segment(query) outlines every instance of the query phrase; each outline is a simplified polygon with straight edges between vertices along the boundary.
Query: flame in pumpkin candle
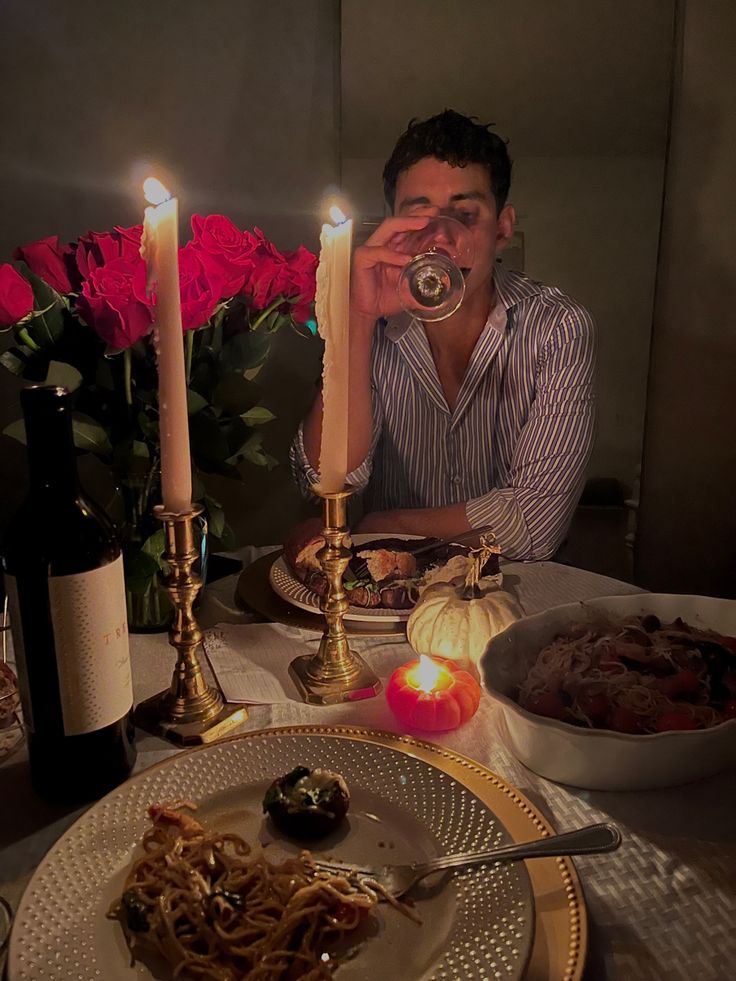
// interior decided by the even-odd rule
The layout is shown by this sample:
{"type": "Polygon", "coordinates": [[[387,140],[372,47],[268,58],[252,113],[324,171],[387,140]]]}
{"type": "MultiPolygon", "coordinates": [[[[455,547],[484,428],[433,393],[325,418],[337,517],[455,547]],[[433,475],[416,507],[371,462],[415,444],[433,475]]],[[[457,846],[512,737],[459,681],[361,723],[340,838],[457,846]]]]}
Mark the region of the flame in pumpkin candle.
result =
{"type": "Polygon", "coordinates": [[[429,693],[435,688],[444,670],[439,664],[423,654],[420,657],[419,665],[412,671],[412,681],[420,691],[429,693]]]}
{"type": "Polygon", "coordinates": [[[330,219],[337,225],[345,223],[347,221],[347,217],[337,205],[333,204],[329,210],[330,219]]]}
{"type": "Polygon", "coordinates": [[[143,192],[146,199],[149,203],[155,206],[162,204],[170,198],[171,194],[159,180],[153,177],[148,177],[143,184],[143,192]]]}

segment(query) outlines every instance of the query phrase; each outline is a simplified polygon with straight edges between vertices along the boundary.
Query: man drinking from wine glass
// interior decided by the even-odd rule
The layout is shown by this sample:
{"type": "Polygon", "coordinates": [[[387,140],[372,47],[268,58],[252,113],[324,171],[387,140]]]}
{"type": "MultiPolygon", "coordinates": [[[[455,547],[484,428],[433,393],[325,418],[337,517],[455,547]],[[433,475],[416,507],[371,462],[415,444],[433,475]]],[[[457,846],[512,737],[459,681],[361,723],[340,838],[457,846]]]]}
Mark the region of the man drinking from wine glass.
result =
{"type": "MultiPolygon", "coordinates": [[[[553,555],[564,537],[580,493],[594,435],[595,328],[589,313],[569,295],[501,266],[497,260],[514,233],[515,211],[507,201],[512,168],[505,143],[486,127],[449,109],[425,121],[411,123],[396,145],[383,173],[385,196],[392,213],[354,254],[351,277],[350,380],[348,482],[363,493],[366,513],[356,531],[450,537],[490,525],[505,557],[518,560],[541,560],[553,555]],[[472,234],[475,258],[466,276],[464,301],[454,314],[438,322],[425,322],[402,311],[396,284],[410,257],[401,250],[401,240],[439,214],[458,218],[472,234]]],[[[292,465],[303,492],[317,480],[323,400],[318,396],[292,445],[292,465]]]]}

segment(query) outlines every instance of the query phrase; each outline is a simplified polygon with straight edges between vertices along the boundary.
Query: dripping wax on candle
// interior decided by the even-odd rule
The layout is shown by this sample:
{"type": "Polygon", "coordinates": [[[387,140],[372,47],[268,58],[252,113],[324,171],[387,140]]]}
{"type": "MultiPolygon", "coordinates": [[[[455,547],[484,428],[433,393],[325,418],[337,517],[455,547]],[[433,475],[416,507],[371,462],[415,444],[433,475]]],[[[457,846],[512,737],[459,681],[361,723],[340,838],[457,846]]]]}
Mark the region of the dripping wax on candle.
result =
{"type": "Polygon", "coordinates": [[[165,510],[171,513],[183,513],[191,509],[192,488],[185,369],[178,266],[178,202],[156,178],[148,177],[143,186],[144,194],[150,205],[145,211],[141,253],[147,264],[147,279],[149,291],[155,291],[154,328],[154,344],[158,362],[162,497],[165,510]]]}
{"type": "Polygon", "coordinates": [[[347,470],[348,432],[349,310],[350,270],[353,223],[334,202],[329,209],[330,218],[335,224],[324,224],[322,228],[315,308],[319,332],[325,342],[323,365],[323,416],[319,466],[320,474],[319,489],[324,492],[340,492],[345,485],[347,470]]]}

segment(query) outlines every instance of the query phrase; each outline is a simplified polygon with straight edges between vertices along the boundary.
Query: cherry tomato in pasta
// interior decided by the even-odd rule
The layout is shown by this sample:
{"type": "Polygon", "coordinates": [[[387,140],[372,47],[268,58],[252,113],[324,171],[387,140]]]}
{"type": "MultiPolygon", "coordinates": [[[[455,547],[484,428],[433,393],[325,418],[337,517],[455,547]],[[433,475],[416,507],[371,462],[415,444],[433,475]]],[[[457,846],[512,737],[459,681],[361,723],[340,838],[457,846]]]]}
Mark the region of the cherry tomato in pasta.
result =
{"type": "Polygon", "coordinates": [[[698,676],[694,671],[688,670],[683,670],[669,677],[657,678],[654,683],[654,687],[669,698],[675,698],[697,694],[701,689],[701,682],[698,676]]]}
{"type": "Polygon", "coordinates": [[[632,734],[637,734],[642,732],[642,723],[640,717],[630,709],[620,706],[612,706],[607,716],[606,720],[609,728],[615,731],[632,734]]]}
{"type": "Polygon", "coordinates": [[[656,720],[655,727],[657,732],[676,731],[688,731],[698,729],[698,724],[693,717],[686,712],[681,712],[673,711],[664,713],[656,720]]]}
{"type": "Polygon", "coordinates": [[[721,713],[724,719],[725,720],[736,719],[736,697],[726,702],[721,713]]]}
{"type": "Polygon", "coordinates": [[[549,692],[543,692],[527,700],[526,705],[527,709],[535,714],[560,720],[564,719],[566,715],[566,707],[559,695],[549,692]]]}
{"type": "Polygon", "coordinates": [[[578,694],[576,701],[578,706],[583,713],[594,725],[603,724],[606,720],[610,707],[610,701],[607,695],[603,692],[589,692],[583,691],[578,694]]]}
{"type": "Polygon", "coordinates": [[[618,673],[623,670],[623,666],[619,657],[614,653],[608,653],[600,660],[600,670],[606,673],[618,673]]]}

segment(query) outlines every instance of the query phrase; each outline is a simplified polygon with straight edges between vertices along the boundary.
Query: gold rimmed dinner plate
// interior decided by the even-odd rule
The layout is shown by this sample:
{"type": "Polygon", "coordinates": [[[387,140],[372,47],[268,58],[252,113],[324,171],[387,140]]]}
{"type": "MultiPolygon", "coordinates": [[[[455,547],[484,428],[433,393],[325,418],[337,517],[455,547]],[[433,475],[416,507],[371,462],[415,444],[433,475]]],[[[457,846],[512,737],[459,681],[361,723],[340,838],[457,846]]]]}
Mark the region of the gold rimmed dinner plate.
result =
{"type": "MultiPolygon", "coordinates": [[[[307,726],[254,732],[178,754],[142,772],[94,805],[64,834],[40,864],[19,905],[9,947],[8,981],[66,981],[103,976],[107,981],[152,977],[142,965],[131,965],[120,924],[105,917],[106,910],[121,889],[129,863],[146,825],[145,810],[150,804],[171,799],[197,799],[202,820],[220,829],[236,831],[253,841],[275,836],[261,814],[260,800],[271,779],[299,763],[342,771],[352,791],[349,825],[336,840],[322,843],[332,856],[360,863],[410,860],[512,840],[527,840],[552,830],[524,797],[489,771],[470,760],[433,744],[361,728],[307,726]]],[[[498,977],[536,981],[577,981],[581,977],[586,943],[586,918],[579,881],[569,859],[542,859],[532,862],[470,868],[456,873],[442,889],[415,900],[423,922],[419,927],[385,904],[376,910],[377,932],[361,943],[357,955],[339,967],[336,977],[345,981],[386,976],[385,966],[391,964],[391,977],[413,979],[452,978],[464,981],[498,977]]],[[[297,847],[277,838],[271,847],[287,852],[297,847]]]]}

